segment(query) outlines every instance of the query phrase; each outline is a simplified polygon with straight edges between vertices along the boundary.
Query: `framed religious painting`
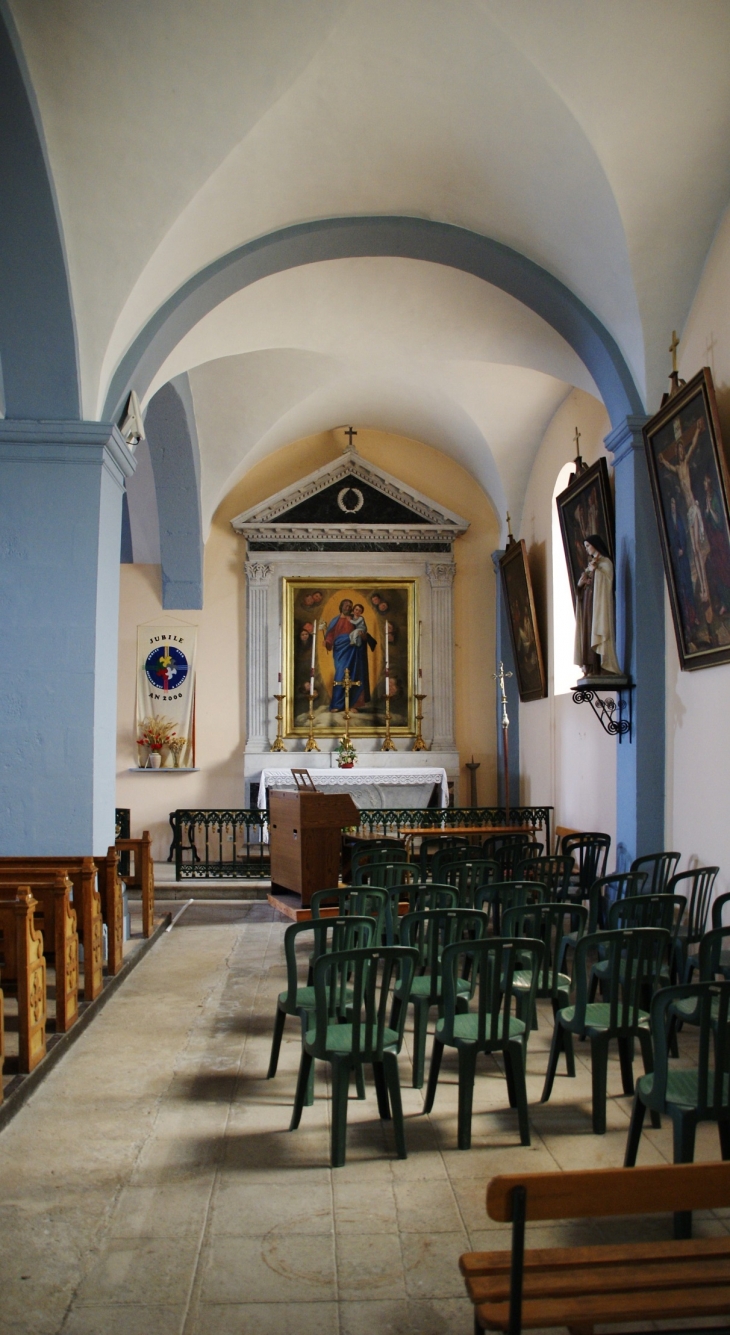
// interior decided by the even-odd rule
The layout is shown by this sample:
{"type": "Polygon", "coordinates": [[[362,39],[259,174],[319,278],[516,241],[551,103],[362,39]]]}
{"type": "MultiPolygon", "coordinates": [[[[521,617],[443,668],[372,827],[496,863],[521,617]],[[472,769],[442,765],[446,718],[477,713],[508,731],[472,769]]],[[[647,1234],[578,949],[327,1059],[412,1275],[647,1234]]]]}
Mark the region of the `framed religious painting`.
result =
{"type": "Polygon", "coordinates": [[[565,555],[574,607],[577,601],[580,578],[586,573],[590,557],[584,545],[591,536],[597,537],[615,568],[614,545],[614,511],[606,460],[602,457],[596,464],[584,469],[556,499],[565,555]]]}
{"type": "Polygon", "coordinates": [[[547,694],[547,681],[535,608],[533,589],[530,573],[525,541],[512,541],[500,559],[500,567],[504,597],[508,615],[520,700],[526,702],[544,698],[547,694]]]}
{"type": "Polygon", "coordinates": [[[644,427],[644,438],[681,668],[688,671],[730,661],[730,525],[728,460],[722,441],[710,368],[705,368],[677,392],[644,427]]]}
{"type": "Polygon", "coordinates": [[[404,736],[415,734],[415,705],[417,594],[416,579],[356,580],[307,578],[283,580],[283,681],[285,694],[285,736],[295,737],[308,735],[310,690],[313,698],[315,735],[339,737],[344,729],[346,679],[349,685],[350,732],[353,737],[385,734],[386,676],[389,686],[391,734],[404,736]]]}

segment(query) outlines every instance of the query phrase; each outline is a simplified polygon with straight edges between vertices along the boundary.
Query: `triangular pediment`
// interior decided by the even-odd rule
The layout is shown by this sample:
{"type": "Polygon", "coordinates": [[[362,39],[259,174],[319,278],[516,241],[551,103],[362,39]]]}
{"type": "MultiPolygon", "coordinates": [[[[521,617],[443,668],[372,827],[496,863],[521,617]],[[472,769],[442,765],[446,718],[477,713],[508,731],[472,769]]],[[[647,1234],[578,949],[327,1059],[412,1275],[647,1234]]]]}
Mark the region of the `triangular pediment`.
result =
{"type": "Polygon", "coordinates": [[[234,529],[247,538],[254,550],[285,548],[309,549],[315,547],[330,546],[387,550],[405,546],[442,550],[469,527],[467,521],[364,459],[354,450],[348,449],[343,456],[236,517],[232,522],[234,529]]]}

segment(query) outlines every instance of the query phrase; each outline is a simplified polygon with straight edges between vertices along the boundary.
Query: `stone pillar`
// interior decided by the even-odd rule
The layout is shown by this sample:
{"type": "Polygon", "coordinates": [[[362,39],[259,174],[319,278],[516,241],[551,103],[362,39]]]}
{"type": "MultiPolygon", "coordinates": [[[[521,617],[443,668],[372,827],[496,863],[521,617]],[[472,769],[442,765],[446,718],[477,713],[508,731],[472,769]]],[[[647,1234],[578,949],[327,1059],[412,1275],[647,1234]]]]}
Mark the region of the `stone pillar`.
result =
{"type": "Polygon", "coordinates": [[[246,750],[260,752],[266,750],[270,740],[268,734],[269,708],[268,652],[268,605],[272,568],[270,564],[258,561],[248,561],[245,567],[247,579],[247,659],[246,663],[247,703],[246,729],[247,733],[246,750]]]}
{"type": "Polygon", "coordinates": [[[426,572],[431,586],[432,608],[431,636],[432,652],[432,713],[433,727],[432,750],[455,750],[454,726],[453,599],[453,581],[456,567],[453,562],[427,563],[426,572]]]}
{"type": "MultiPolygon", "coordinates": [[[[512,642],[499,562],[504,553],[504,549],[499,549],[491,554],[496,576],[495,625],[495,673],[499,673],[499,663],[503,663],[505,673],[512,673],[505,681],[509,722],[508,736],[509,758],[509,800],[511,806],[520,806],[519,694],[512,642]]],[[[501,694],[499,683],[495,683],[497,765],[498,787],[498,805],[505,805],[504,745],[503,740],[501,694]]]]}
{"type": "Polygon", "coordinates": [[[4,855],[101,854],[114,842],[116,763],[117,662],[121,520],[124,481],[135,469],[134,456],[113,425],[95,422],[51,422],[0,420],[0,532],[2,539],[0,598],[3,609],[0,679],[0,850],[4,855]]]}
{"type": "Polygon", "coordinates": [[[664,849],[665,695],[664,581],[661,551],[642,434],[643,417],[629,417],[604,439],[614,458],[616,526],[616,593],[617,653],[621,667],[634,681],[632,735],[617,742],[617,867],[625,869],[635,857],[664,849]]]}

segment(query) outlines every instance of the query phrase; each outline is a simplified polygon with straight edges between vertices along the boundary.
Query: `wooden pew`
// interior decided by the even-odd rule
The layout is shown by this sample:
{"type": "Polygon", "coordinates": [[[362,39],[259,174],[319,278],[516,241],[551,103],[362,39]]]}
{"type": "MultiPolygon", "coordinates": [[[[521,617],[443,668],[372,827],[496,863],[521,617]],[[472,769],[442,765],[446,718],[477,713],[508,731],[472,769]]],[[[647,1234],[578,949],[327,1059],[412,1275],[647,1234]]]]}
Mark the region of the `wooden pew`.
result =
{"type": "Polygon", "coordinates": [[[42,934],[34,926],[34,911],[37,903],[28,885],[19,887],[15,899],[0,899],[0,974],[4,983],[13,985],[17,991],[19,1026],[19,1072],[30,1073],[46,1054],[46,971],[42,934]]]}
{"type": "Polygon", "coordinates": [[[134,872],[122,874],[122,878],[128,889],[141,889],[142,903],[143,934],[146,939],[151,936],[154,924],[154,868],[151,849],[151,837],[149,831],[143,831],[142,838],[118,838],[115,845],[118,852],[131,851],[134,856],[134,872]]]}
{"type": "MultiPolygon", "coordinates": [[[[78,989],[79,985],[78,969],[79,947],[76,913],[71,903],[72,883],[63,871],[46,874],[46,882],[34,882],[32,890],[36,903],[34,914],[35,927],[43,934],[45,960],[53,957],[56,976],[56,1032],[67,1032],[78,1017],[79,1009],[78,989]]],[[[8,879],[0,874],[0,892],[7,898],[9,884],[17,894],[17,879],[8,879]]]]}
{"type": "MultiPolygon", "coordinates": [[[[106,855],[99,855],[94,858],[71,856],[37,856],[21,859],[0,858],[0,875],[5,866],[27,866],[34,869],[66,870],[76,889],[75,872],[80,870],[82,895],[86,896],[89,879],[89,864],[93,867],[99,895],[102,918],[107,927],[108,939],[108,973],[113,976],[119,972],[123,963],[123,909],[122,884],[118,870],[119,855],[115,847],[110,846],[106,855]]],[[[86,945],[84,951],[86,957],[86,945]]]]}
{"type": "Polygon", "coordinates": [[[673,1213],[730,1206],[730,1161],[645,1167],[501,1175],[491,1180],[487,1190],[487,1211],[491,1219],[512,1223],[512,1251],[466,1253],[459,1261],[475,1311],[475,1330],[498,1330],[513,1335],[532,1328],[566,1327],[576,1335],[593,1335],[594,1326],[682,1319],[692,1328],[696,1319],[730,1314],[730,1236],[575,1247],[524,1249],[526,1221],[673,1213]]]}
{"type": "MultiPolygon", "coordinates": [[[[40,886],[48,883],[50,874],[59,871],[68,876],[73,886],[78,935],[84,945],[84,999],[88,1002],[94,1000],[102,991],[103,979],[102,902],[97,887],[97,867],[92,857],[38,857],[22,858],[0,857],[0,886],[20,883],[40,886]]],[[[119,921],[121,929],[121,891],[119,895],[119,921]]]]}

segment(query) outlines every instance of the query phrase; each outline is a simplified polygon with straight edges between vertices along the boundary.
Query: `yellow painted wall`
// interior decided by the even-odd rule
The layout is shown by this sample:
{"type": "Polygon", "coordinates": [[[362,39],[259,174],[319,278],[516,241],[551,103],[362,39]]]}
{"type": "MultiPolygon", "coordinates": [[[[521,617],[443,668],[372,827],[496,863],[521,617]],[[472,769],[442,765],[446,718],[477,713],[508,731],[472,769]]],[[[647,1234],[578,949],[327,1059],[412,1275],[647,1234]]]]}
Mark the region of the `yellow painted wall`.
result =
{"type": "MultiPolygon", "coordinates": [[[[196,726],[198,774],[141,774],[128,772],[137,763],[134,742],[134,710],[137,625],[161,615],[159,568],[127,565],[121,566],[117,804],[132,809],[132,832],[148,827],[154,834],[156,859],[166,856],[170,838],[168,812],[178,807],[243,806],[243,753],[245,738],[245,542],[230,528],[233,517],[340,456],[343,448],[330,431],[292,443],[261,461],[234,486],[216,511],[205,550],[204,610],[164,614],[199,626],[196,726]]],[[[480,762],[478,798],[483,803],[496,801],[496,754],[493,668],[495,581],[490,553],[499,545],[499,527],[492,504],[471,475],[443,453],[420,442],[382,432],[359,429],[356,443],[363,457],[469,520],[470,528],[455,544],[456,575],[454,590],[456,740],[462,763],[461,792],[466,798],[468,773],[462,766],[472,757],[480,762]]],[[[296,554],[292,554],[292,574],[296,574],[296,554]]]]}

